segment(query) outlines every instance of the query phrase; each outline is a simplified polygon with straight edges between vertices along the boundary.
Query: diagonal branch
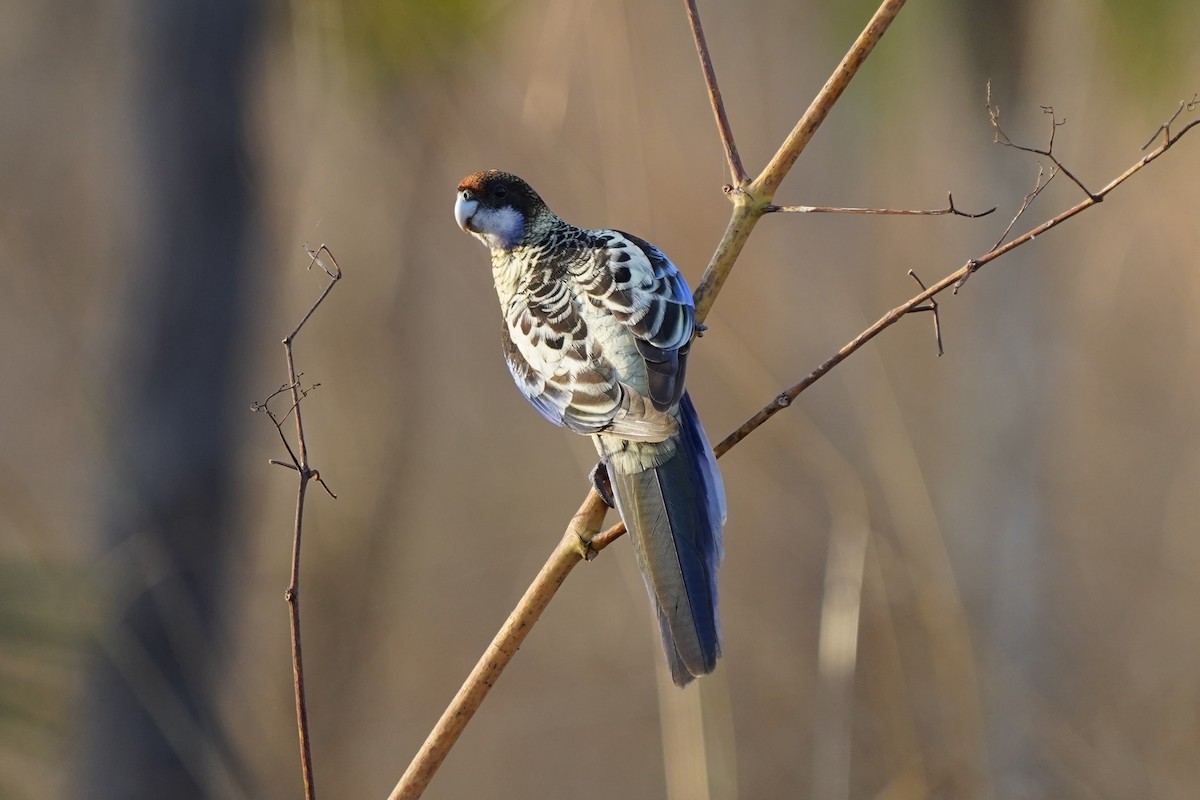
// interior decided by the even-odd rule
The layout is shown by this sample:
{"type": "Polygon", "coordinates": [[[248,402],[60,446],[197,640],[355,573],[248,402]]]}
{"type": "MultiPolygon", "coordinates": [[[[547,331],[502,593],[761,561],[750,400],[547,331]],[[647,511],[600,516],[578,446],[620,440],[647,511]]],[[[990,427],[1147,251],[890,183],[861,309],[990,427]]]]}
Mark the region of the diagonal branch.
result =
{"type": "Polygon", "coordinates": [[[588,543],[598,531],[607,510],[598,493],[593,488],[571,520],[560,542],[448,706],[390,795],[388,800],[412,800],[419,798],[505,667],[514,655],[571,570],[583,559],[588,550],[588,543]]]}

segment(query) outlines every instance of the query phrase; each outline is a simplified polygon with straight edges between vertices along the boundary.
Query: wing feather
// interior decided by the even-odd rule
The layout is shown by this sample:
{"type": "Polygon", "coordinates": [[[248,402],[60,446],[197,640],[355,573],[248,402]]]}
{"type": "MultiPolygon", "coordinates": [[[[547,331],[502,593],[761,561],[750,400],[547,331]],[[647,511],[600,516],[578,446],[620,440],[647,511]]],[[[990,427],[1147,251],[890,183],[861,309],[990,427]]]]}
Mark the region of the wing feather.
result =
{"type": "Polygon", "coordinates": [[[645,364],[649,381],[649,398],[657,410],[665,411],[677,405],[683,392],[687,355],[695,330],[693,297],[678,269],[658,248],[639,238],[620,231],[598,231],[593,234],[602,254],[602,262],[582,287],[593,302],[607,309],[635,337],[638,350],[645,364]]]}
{"type": "Polygon", "coordinates": [[[619,381],[609,361],[603,357],[599,343],[588,338],[586,325],[577,313],[547,313],[547,309],[522,305],[502,325],[502,340],[506,363],[519,390],[543,417],[555,424],[583,434],[608,432],[633,441],[659,442],[677,433],[677,421],[629,386],[619,381]]]}

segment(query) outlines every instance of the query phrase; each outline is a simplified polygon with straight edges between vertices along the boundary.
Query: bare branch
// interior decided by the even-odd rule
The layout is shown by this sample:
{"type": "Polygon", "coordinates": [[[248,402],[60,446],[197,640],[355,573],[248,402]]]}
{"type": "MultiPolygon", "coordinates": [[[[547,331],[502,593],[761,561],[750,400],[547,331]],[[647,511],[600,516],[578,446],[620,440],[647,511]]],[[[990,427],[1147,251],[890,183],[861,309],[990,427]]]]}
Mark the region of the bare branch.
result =
{"type": "Polygon", "coordinates": [[[994,207],[977,213],[966,212],[956,207],[951,193],[947,194],[948,201],[946,208],[929,210],[871,208],[792,205],[785,206],[771,205],[764,207],[764,213],[784,212],[789,213],[826,213],[843,214],[927,216],[951,215],[969,218],[979,218],[989,215],[998,209],[994,207]]]}
{"type": "Polygon", "coordinates": [[[695,0],[685,0],[686,12],[699,57],[702,71],[721,140],[729,166],[733,187],[743,187],[749,180],[736,147],[732,131],[718,85],[714,69],[695,0]]]}
{"type": "Polygon", "coordinates": [[[1177,134],[1167,139],[1152,152],[1144,156],[1098,191],[1098,200],[1089,197],[1056,216],[1040,224],[1006,244],[992,249],[979,258],[968,261],[965,265],[886,314],[845,345],[800,381],[780,394],[714,448],[714,454],[725,453],[781,410],[787,407],[806,389],[880,333],[945,290],[959,285],[970,275],[984,266],[1092,207],[1135,174],[1169,150],[1185,133],[1200,122],[1192,122],[1177,134]]]}
{"type": "Polygon", "coordinates": [[[306,800],[315,800],[316,794],[311,751],[304,677],[299,596],[299,574],[304,505],[308,483],[315,479],[332,498],[337,499],[318,472],[309,465],[300,403],[317,384],[305,390],[298,381],[302,374],[295,370],[294,341],[302,329],[328,296],[342,276],[342,271],[331,251],[323,244],[314,250],[306,245],[305,249],[311,258],[307,269],[319,265],[330,279],[324,289],[296,326],[283,340],[289,381],[259,403],[252,403],[252,410],[265,412],[274,425],[289,456],[290,463],[270,458],[269,463],[291,469],[299,473],[294,522],[290,582],[284,594],[289,610],[294,688],[302,772],[306,800]],[[290,394],[291,405],[283,417],[278,417],[269,406],[271,400],[285,393],[290,394]],[[294,450],[283,430],[283,423],[294,413],[297,445],[294,450]]]}

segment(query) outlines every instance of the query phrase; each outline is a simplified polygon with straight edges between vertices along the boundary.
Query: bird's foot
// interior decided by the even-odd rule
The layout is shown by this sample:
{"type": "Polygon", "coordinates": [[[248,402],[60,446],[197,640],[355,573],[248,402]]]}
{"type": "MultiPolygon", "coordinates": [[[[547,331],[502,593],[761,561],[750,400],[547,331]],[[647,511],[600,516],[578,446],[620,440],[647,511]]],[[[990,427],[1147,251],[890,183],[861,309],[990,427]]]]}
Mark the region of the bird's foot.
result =
{"type": "Polygon", "coordinates": [[[590,474],[590,478],[592,485],[600,496],[604,503],[611,509],[616,507],[610,480],[605,462],[602,460],[597,462],[590,474]]]}

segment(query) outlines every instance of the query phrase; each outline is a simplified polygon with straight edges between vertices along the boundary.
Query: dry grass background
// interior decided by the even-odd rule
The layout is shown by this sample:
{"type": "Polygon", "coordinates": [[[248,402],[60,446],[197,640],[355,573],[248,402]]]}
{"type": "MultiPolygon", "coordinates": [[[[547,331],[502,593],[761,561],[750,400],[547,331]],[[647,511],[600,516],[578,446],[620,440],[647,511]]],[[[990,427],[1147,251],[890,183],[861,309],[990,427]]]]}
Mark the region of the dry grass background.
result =
{"type": "MultiPolygon", "coordinates": [[[[942,307],[946,354],[937,359],[928,314],[903,321],[721,461],[731,505],[721,580],[726,658],[701,683],[715,797],[1194,797],[1200,784],[1200,141],[1186,141],[1092,212],[979,273],[942,307]],[[848,544],[862,571],[856,663],[846,704],[817,651],[830,544],[848,544]]],[[[235,544],[221,595],[224,621],[213,641],[193,642],[218,654],[219,718],[247,765],[246,797],[296,797],[298,790],[285,606],[293,480],[265,460],[281,455],[267,421],[248,413],[285,375],[277,341],[320,290],[299,243],[327,242],[347,277],[297,344],[306,378],[322,385],[304,404],[312,458],[341,498],[310,497],[303,592],[317,785],[326,797],[383,797],[554,543],[585,490],[592,446],[533,415],[509,383],[484,251],[453,225],[452,189],[462,174],[502,166],[529,179],[562,217],[581,225],[622,227],[662,246],[694,283],[727,219],[728,178],[680,3],[597,0],[449,3],[436,13],[310,0],[268,5],[250,88],[249,170],[262,213],[238,367],[235,544]]],[[[1067,118],[1055,152],[1086,181],[1099,185],[1139,157],[1138,148],[1180,101],[1200,89],[1199,13],[1191,3],[1013,2],[989,9],[943,2],[910,3],[782,187],[778,201],[937,208],[949,188],[962,208],[1001,207],[985,219],[770,217],[760,224],[707,324],[690,385],[711,436],[717,439],[913,290],[911,267],[929,282],[990,247],[1036,175],[1036,159],[992,145],[983,94],[989,77],[1009,133],[1040,144],[1047,130],[1040,104],[1067,118]]],[[[97,509],[112,464],[106,433],[115,350],[140,323],[123,312],[136,276],[123,256],[146,222],[132,215],[131,40],[136,5],[77,6],[61,0],[0,9],[0,549],[9,645],[0,653],[0,789],[7,797],[65,796],[83,662],[84,633],[98,623],[87,587],[131,553],[96,546],[97,509]]],[[[641,585],[626,546],[576,570],[427,793],[428,797],[664,797],[668,774],[695,774],[703,765],[666,762],[655,673],[657,643],[641,585]]],[[[700,3],[740,151],[753,174],[774,150],[870,12],[872,3],[700,3]]],[[[1025,219],[1031,225],[1070,204],[1078,192],[1058,178],[1025,219]]]]}

